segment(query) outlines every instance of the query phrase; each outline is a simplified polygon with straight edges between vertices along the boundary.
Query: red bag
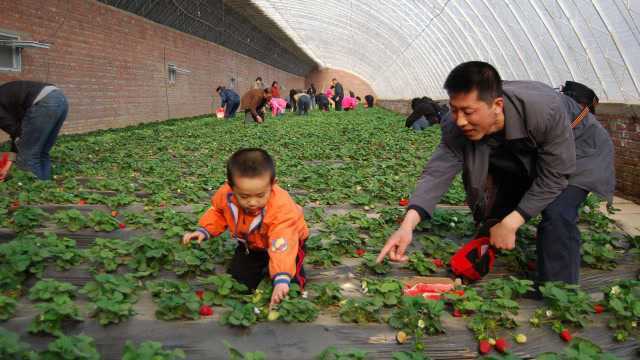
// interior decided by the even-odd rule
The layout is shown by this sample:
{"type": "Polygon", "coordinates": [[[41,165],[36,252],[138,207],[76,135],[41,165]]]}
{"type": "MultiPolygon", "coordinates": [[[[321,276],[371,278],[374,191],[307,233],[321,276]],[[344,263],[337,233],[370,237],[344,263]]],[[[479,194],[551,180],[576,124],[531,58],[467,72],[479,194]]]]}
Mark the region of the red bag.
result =
{"type": "Polygon", "coordinates": [[[9,153],[5,152],[3,152],[0,156],[0,169],[1,169],[5,167],[9,160],[9,153]]]}
{"type": "Polygon", "coordinates": [[[457,275],[471,281],[475,281],[479,280],[492,270],[495,260],[495,250],[490,244],[490,238],[485,236],[473,239],[457,251],[451,259],[451,270],[457,275]]]}
{"type": "Polygon", "coordinates": [[[224,108],[221,107],[216,109],[216,117],[220,119],[224,118],[224,114],[225,112],[224,108]]]}

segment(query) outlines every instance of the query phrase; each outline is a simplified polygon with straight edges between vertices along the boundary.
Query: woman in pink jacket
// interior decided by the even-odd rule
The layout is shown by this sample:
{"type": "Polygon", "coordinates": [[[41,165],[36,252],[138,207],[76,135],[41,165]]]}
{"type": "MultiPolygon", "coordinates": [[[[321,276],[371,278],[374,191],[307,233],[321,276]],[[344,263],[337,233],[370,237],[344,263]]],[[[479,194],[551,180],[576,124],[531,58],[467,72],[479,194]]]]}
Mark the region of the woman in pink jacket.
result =
{"type": "Polygon", "coordinates": [[[358,102],[357,98],[349,96],[345,96],[342,100],[342,109],[345,111],[351,110],[355,110],[356,106],[357,106],[358,102]]]}
{"type": "Polygon", "coordinates": [[[287,104],[286,100],[285,100],[281,98],[272,97],[270,102],[270,106],[272,111],[272,114],[274,117],[284,113],[285,112],[286,104],[287,104]]]}

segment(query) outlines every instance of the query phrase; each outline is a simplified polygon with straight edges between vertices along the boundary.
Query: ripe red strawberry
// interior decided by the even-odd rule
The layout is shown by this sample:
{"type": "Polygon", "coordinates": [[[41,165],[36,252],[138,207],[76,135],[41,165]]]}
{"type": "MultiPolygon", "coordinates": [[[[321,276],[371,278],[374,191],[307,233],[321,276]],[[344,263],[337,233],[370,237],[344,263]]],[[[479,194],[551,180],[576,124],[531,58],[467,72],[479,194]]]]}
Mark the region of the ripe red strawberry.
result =
{"type": "Polygon", "coordinates": [[[86,205],[86,200],[82,199],[78,201],[78,205],[86,205]]]}
{"type": "Polygon", "coordinates": [[[530,261],[528,262],[527,263],[527,267],[529,271],[535,271],[537,267],[535,261],[530,261]]]}
{"type": "Polygon", "coordinates": [[[10,205],[10,210],[13,210],[11,211],[18,209],[20,206],[20,201],[18,200],[14,200],[10,205]]]}
{"type": "Polygon", "coordinates": [[[444,266],[444,264],[442,260],[438,258],[434,259],[432,261],[435,266],[440,268],[444,266]]]}
{"type": "Polygon", "coordinates": [[[600,314],[604,312],[605,309],[603,305],[599,304],[595,304],[594,307],[593,307],[596,314],[600,314]]]}
{"type": "Polygon", "coordinates": [[[119,228],[121,229],[125,229],[126,227],[127,226],[123,223],[119,223],[119,228]]]}
{"type": "Polygon", "coordinates": [[[569,331],[568,329],[563,329],[561,333],[560,332],[560,336],[565,342],[569,342],[572,340],[572,336],[569,331]]]}
{"type": "Polygon", "coordinates": [[[204,290],[196,290],[195,292],[197,297],[201,300],[203,299],[204,295],[204,290]]]}
{"type": "Polygon", "coordinates": [[[497,351],[501,353],[505,353],[508,349],[510,346],[506,341],[504,338],[497,338],[496,341],[495,347],[497,351]]]}
{"type": "Polygon", "coordinates": [[[454,309],[452,313],[452,316],[455,317],[462,317],[462,313],[458,309],[454,309]]]}
{"type": "Polygon", "coordinates": [[[403,207],[408,205],[409,204],[409,200],[405,198],[401,198],[403,199],[400,199],[399,204],[400,206],[404,206],[403,207]]]}
{"type": "Polygon", "coordinates": [[[480,340],[479,343],[479,350],[480,354],[484,355],[489,353],[490,351],[491,353],[491,345],[488,340],[480,340]]]}
{"type": "Polygon", "coordinates": [[[449,291],[449,293],[454,294],[461,297],[464,296],[465,293],[464,290],[453,290],[449,291]]]}
{"type": "Polygon", "coordinates": [[[213,309],[208,305],[202,305],[200,308],[200,315],[205,316],[211,316],[213,313],[213,309]]]}
{"type": "Polygon", "coordinates": [[[355,252],[358,257],[362,257],[366,252],[366,250],[362,249],[357,249],[355,252]]]}

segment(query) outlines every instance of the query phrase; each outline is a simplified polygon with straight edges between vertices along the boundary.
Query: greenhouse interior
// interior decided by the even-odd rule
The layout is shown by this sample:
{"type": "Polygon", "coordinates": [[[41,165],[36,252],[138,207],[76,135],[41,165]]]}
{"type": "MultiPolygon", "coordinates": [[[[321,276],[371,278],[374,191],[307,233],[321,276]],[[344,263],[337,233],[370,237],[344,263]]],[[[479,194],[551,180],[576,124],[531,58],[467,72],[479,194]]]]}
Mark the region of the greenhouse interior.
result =
{"type": "Polygon", "coordinates": [[[640,353],[640,0],[288,0],[0,0],[0,359],[154,359],[396,359],[638,359],[640,353]]]}

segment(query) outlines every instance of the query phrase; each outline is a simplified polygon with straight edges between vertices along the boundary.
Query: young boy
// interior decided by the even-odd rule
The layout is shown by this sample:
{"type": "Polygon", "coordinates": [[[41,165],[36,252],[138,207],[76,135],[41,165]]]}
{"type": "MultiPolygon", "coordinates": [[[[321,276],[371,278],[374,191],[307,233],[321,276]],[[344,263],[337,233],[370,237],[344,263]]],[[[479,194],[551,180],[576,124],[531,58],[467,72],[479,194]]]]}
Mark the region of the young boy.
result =
{"type": "Polygon", "coordinates": [[[236,151],[227,162],[227,183],[221,186],[212,198],[211,206],[199,221],[200,228],[183,236],[183,245],[193,241],[199,242],[221,234],[227,229],[238,244],[228,272],[239,282],[254,290],[264,277],[267,269],[274,286],[271,301],[272,305],[278,304],[289,292],[289,285],[292,280],[304,288],[305,276],[302,266],[304,257],[304,242],[309,234],[301,207],[294,202],[287,192],[277,185],[274,161],[264,149],[249,148],[236,151]]]}

